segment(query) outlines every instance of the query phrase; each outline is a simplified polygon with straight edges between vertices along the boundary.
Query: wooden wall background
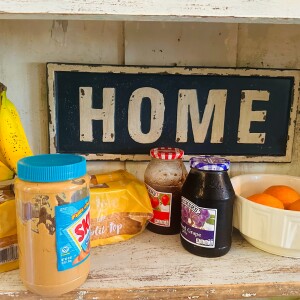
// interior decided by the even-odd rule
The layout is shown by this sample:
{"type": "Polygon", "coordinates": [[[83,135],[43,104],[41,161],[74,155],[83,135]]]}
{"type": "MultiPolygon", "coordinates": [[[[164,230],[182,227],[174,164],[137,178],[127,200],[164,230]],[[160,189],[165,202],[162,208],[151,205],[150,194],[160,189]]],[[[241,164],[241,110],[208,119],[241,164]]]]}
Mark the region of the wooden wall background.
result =
{"type": "MultiPolygon", "coordinates": [[[[8,87],[8,96],[16,104],[34,153],[48,153],[48,120],[46,70],[46,62],[92,63],[97,64],[183,66],[235,67],[281,68],[300,69],[300,27],[295,25],[241,24],[213,23],[161,22],[123,22],[101,21],[53,21],[31,20],[0,20],[0,78],[8,87]]],[[[233,163],[231,169],[231,176],[246,173],[280,173],[300,176],[300,121],[297,117],[297,122],[293,148],[292,163],[233,163]]],[[[109,171],[124,167],[142,180],[147,163],[127,162],[89,162],[88,168],[90,173],[109,171]]]]}

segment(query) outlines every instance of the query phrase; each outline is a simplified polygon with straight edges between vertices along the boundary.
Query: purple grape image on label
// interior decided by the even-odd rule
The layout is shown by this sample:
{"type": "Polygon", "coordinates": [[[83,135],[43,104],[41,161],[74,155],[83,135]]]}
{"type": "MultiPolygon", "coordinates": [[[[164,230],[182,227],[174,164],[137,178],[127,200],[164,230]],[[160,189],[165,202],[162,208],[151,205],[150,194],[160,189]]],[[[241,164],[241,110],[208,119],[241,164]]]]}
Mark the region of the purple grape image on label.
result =
{"type": "Polygon", "coordinates": [[[211,217],[211,215],[208,209],[204,208],[201,208],[197,209],[197,212],[187,206],[183,203],[181,207],[181,221],[186,223],[193,227],[197,228],[202,229],[207,220],[211,217]]]}
{"type": "Polygon", "coordinates": [[[206,218],[204,217],[200,214],[199,215],[195,213],[192,213],[191,216],[191,218],[195,226],[200,228],[203,227],[203,226],[205,222],[206,218]]]}
{"type": "Polygon", "coordinates": [[[182,221],[183,221],[187,223],[189,218],[189,214],[190,212],[189,208],[184,205],[182,205],[181,213],[182,221]]]}
{"type": "Polygon", "coordinates": [[[205,219],[206,217],[205,222],[210,216],[210,214],[208,210],[204,208],[202,208],[200,213],[205,219]]]}
{"type": "Polygon", "coordinates": [[[210,218],[210,214],[208,210],[206,209],[201,209],[201,211],[197,213],[191,210],[190,210],[183,212],[185,214],[183,220],[187,220],[188,223],[193,226],[198,228],[202,228],[207,220],[210,218]]]}

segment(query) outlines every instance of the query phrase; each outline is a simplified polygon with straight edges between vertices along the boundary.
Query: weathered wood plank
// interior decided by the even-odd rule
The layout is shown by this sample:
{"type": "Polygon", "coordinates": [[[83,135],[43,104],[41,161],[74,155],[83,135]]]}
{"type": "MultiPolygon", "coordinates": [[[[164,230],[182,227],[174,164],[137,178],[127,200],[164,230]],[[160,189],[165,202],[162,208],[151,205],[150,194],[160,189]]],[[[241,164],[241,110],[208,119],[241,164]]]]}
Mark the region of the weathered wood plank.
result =
{"type": "MultiPolygon", "coordinates": [[[[173,22],[169,23],[163,22],[126,22],[124,27],[125,45],[125,65],[132,65],[169,66],[196,66],[219,67],[236,67],[238,33],[238,24],[199,23],[183,23],[173,22]]],[[[142,180],[147,163],[139,162],[140,163],[126,161],[126,169],[137,177],[142,180]]],[[[188,163],[186,163],[187,168],[189,169],[188,163]]]]}
{"type": "MultiPolygon", "coordinates": [[[[126,289],[91,289],[87,290],[83,289],[78,289],[60,297],[60,299],[67,300],[97,300],[126,299],[150,300],[163,299],[189,299],[217,299],[258,299],[257,297],[274,297],[278,297],[281,299],[291,300],[292,299],[296,300],[300,292],[299,289],[298,284],[288,282],[285,285],[273,283],[266,284],[262,283],[256,284],[246,284],[239,286],[229,284],[225,285],[203,286],[194,286],[156,288],[126,289]]],[[[17,297],[23,300],[40,300],[41,297],[26,291],[22,291],[18,292],[0,292],[1,299],[6,300],[10,300],[17,297]]]]}
{"type": "MultiPolygon", "coordinates": [[[[157,235],[146,230],[137,237],[122,243],[93,248],[91,256],[91,271],[87,281],[78,289],[65,295],[64,299],[180,299],[200,299],[204,297],[211,299],[264,297],[279,296],[291,296],[300,295],[300,261],[296,259],[276,256],[270,254],[255,248],[249,244],[236,231],[232,248],[228,254],[219,258],[205,258],[192,255],[183,249],[180,242],[179,235],[169,236],[157,235]]],[[[20,281],[17,270],[0,274],[0,296],[14,297],[18,296],[27,299],[38,299],[33,294],[28,293],[20,281]]]]}
{"type": "Polygon", "coordinates": [[[300,3],[296,0],[291,0],[287,3],[283,0],[259,1],[261,0],[207,0],[203,1],[191,0],[187,1],[173,0],[165,0],[139,1],[135,0],[129,1],[103,0],[99,1],[71,0],[63,1],[57,0],[53,1],[49,0],[45,1],[31,0],[9,0],[11,1],[0,0],[0,18],[7,19],[66,19],[115,20],[138,21],[186,21],[246,23],[300,23],[300,3]]]}
{"type": "MultiPolygon", "coordinates": [[[[292,25],[288,26],[282,25],[240,24],[238,33],[239,41],[237,49],[237,67],[251,67],[271,68],[294,69],[300,69],[300,64],[299,58],[300,56],[300,27],[296,25],[292,25]]],[[[231,176],[250,173],[264,173],[287,174],[296,176],[300,175],[300,124],[299,111],[298,113],[295,128],[292,159],[291,163],[286,164],[266,163],[255,164],[251,163],[242,163],[232,164],[231,171],[231,176]]]]}
{"type": "MultiPolygon", "coordinates": [[[[125,63],[131,65],[143,64],[154,65],[170,65],[205,66],[242,67],[300,69],[300,62],[298,58],[300,54],[300,26],[294,25],[238,24],[173,23],[127,22],[125,26],[125,63]]],[[[293,147],[292,162],[287,164],[269,163],[231,163],[231,176],[248,173],[275,173],[299,176],[300,152],[300,118],[297,118],[293,147]]],[[[127,162],[126,167],[129,171],[134,172],[139,178],[143,178],[143,174],[145,167],[137,168],[134,162],[127,162]]]]}
{"type": "MultiPolygon", "coordinates": [[[[8,88],[8,96],[17,108],[30,144],[35,154],[49,152],[47,87],[46,82],[46,62],[70,62],[98,64],[104,63],[117,64],[123,64],[123,44],[122,23],[116,22],[68,21],[20,21],[0,20],[0,55],[1,59],[0,66],[0,74],[1,82],[5,83],[8,88]]],[[[124,168],[124,162],[104,162],[95,164],[88,164],[88,172],[97,173],[124,168]]]]}

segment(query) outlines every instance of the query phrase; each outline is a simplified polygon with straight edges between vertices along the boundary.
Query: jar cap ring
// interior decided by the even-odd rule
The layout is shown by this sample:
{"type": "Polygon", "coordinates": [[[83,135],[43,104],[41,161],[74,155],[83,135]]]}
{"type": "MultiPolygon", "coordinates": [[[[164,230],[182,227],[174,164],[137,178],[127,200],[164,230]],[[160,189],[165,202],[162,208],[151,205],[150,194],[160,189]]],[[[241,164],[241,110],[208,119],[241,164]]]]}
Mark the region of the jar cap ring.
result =
{"type": "Polygon", "coordinates": [[[41,154],[37,155],[25,157],[19,160],[17,164],[17,174],[20,179],[25,181],[34,182],[59,182],[68,180],[72,180],[84,176],[86,173],[86,162],[85,158],[79,155],[69,154],[41,154]]]}
{"type": "Polygon", "coordinates": [[[151,157],[166,160],[171,160],[183,158],[184,152],[182,149],[169,147],[157,147],[159,148],[154,148],[150,150],[150,153],[151,157]]]}
{"type": "Polygon", "coordinates": [[[201,170],[220,171],[226,171],[228,170],[230,165],[230,161],[224,158],[220,157],[216,157],[207,155],[203,155],[203,156],[192,157],[190,160],[190,164],[191,168],[195,168],[201,170]]]}

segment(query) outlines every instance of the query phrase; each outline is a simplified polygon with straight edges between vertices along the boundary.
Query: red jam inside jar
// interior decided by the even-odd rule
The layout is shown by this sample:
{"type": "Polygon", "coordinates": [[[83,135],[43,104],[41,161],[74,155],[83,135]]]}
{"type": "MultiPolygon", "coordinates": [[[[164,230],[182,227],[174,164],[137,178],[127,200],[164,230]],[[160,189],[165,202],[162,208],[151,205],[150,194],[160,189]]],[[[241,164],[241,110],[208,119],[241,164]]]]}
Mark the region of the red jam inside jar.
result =
{"type": "Polygon", "coordinates": [[[180,221],[181,199],[181,190],[187,175],[186,169],[182,160],[184,153],[182,149],[174,148],[161,147],[159,148],[155,148],[150,151],[151,159],[146,169],[144,176],[144,181],[146,185],[153,209],[153,218],[148,222],[147,229],[153,232],[166,235],[177,234],[180,232],[180,221]]]}

